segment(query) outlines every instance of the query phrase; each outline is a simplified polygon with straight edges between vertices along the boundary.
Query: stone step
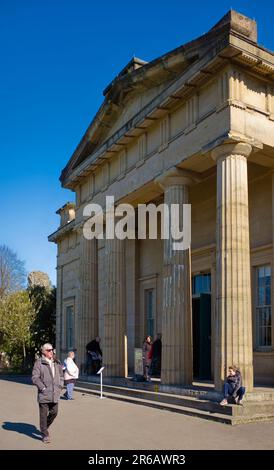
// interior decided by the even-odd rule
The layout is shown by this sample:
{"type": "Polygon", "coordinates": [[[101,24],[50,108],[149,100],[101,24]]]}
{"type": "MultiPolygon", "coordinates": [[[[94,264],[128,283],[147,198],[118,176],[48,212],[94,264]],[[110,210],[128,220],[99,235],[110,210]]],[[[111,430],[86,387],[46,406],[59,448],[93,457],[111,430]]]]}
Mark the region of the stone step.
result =
{"type": "MultiPolygon", "coordinates": [[[[154,408],[168,411],[173,412],[180,413],[191,416],[215,421],[228,424],[233,424],[233,417],[216,413],[213,414],[208,411],[201,410],[193,408],[156,401],[144,399],[142,398],[132,397],[128,395],[121,394],[104,391],[103,396],[109,399],[113,399],[143,406],[148,406],[154,408]]],[[[74,389],[80,392],[94,395],[99,398],[100,394],[99,390],[95,390],[88,388],[83,388],[78,386],[74,389]]]]}
{"type": "MultiPolygon", "coordinates": [[[[104,385],[103,393],[106,397],[142,405],[171,411],[229,424],[237,424],[268,420],[274,418],[274,402],[267,401],[255,402],[245,402],[243,406],[234,405],[220,406],[219,403],[189,395],[178,395],[165,393],[156,391],[125,387],[113,385],[104,385]]],[[[78,381],[75,389],[83,393],[88,393],[96,395],[100,395],[100,387],[98,383],[78,381]]]]}
{"type": "MultiPolygon", "coordinates": [[[[200,399],[194,396],[169,394],[153,390],[148,390],[125,387],[121,387],[113,385],[104,385],[104,391],[109,393],[132,397],[144,400],[188,407],[189,408],[194,408],[213,413],[219,413],[232,416],[232,407],[229,405],[225,407],[220,406],[219,404],[208,400],[200,399]]],[[[99,390],[99,384],[88,382],[79,382],[78,380],[77,385],[83,387],[93,390],[99,390]]]]}

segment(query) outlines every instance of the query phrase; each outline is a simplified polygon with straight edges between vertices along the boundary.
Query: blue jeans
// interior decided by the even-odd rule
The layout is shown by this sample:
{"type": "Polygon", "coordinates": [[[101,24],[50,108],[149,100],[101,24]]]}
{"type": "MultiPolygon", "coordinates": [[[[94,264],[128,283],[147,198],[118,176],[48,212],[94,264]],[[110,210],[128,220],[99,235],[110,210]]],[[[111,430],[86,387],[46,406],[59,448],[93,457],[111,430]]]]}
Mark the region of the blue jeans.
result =
{"type": "Polygon", "coordinates": [[[74,387],[74,383],[68,383],[66,386],[67,391],[66,393],[67,399],[72,399],[72,396],[74,387]]]}
{"type": "MultiPolygon", "coordinates": [[[[226,399],[231,396],[233,396],[233,388],[231,384],[229,383],[225,383],[224,386],[224,398],[226,398],[226,399]]],[[[245,387],[240,387],[236,393],[236,396],[240,399],[238,400],[242,400],[243,397],[245,393],[245,387]]]]}

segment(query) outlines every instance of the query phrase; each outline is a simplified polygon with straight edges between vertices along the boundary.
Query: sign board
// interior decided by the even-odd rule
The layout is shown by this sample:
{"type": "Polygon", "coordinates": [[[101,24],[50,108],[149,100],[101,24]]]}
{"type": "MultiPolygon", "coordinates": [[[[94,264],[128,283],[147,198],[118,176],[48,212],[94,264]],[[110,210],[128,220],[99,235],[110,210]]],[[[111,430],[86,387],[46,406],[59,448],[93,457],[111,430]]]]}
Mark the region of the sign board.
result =
{"type": "Polygon", "coordinates": [[[134,353],[134,371],[136,375],[143,375],[143,362],[142,355],[143,357],[142,348],[135,348],[134,353]]]}

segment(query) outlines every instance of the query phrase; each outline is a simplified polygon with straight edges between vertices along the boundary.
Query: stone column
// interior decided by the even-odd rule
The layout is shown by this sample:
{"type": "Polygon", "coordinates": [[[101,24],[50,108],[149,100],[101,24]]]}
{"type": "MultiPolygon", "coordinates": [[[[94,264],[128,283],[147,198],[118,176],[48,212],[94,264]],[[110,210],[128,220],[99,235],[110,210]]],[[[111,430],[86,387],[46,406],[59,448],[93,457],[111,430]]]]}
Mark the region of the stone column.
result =
{"type": "Polygon", "coordinates": [[[104,374],[107,377],[125,377],[127,373],[126,346],[126,297],[125,274],[125,240],[113,239],[106,239],[105,245],[106,267],[106,305],[104,317],[104,338],[103,361],[106,366],[104,374]]]}
{"type": "Polygon", "coordinates": [[[212,152],[212,157],[217,163],[217,215],[216,238],[216,319],[215,356],[214,378],[216,389],[221,390],[228,366],[234,364],[238,366],[242,373],[244,386],[250,391],[253,387],[253,364],[252,331],[250,264],[249,220],[248,205],[248,192],[247,159],[251,152],[252,148],[248,143],[228,143],[215,148],[212,152]]]}
{"type": "Polygon", "coordinates": [[[77,351],[78,361],[81,366],[82,370],[86,360],[86,344],[96,337],[98,334],[98,264],[97,243],[97,239],[88,240],[84,238],[82,233],[80,255],[80,307],[78,327],[78,334],[77,351]]]}
{"type": "MultiPolygon", "coordinates": [[[[170,231],[170,237],[164,241],[163,291],[162,337],[162,358],[161,381],[164,384],[172,384],[179,385],[192,383],[193,370],[192,333],[192,307],[191,284],[191,268],[190,249],[177,251],[173,250],[173,241],[170,231]]],[[[179,204],[180,208],[179,214],[180,230],[184,224],[183,217],[183,204],[189,204],[189,187],[195,180],[190,173],[173,167],[157,180],[164,189],[164,201],[170,208],[171,204],[179,204]]]]}
{"type": "Polygon", "coordinates": [[[128,373],[134,373],[135,359],[134,354],[134,350],[136,342],[136,327],[138,323],[138,319],[136,319],[137,309],[137,303],[139,282],[138,279],[138,265],[137,244],[137,240],[127,239],[129,240],[125,240],[126,264],[125,268],[126,272],[126,316],[128,351],[128,373]]]}

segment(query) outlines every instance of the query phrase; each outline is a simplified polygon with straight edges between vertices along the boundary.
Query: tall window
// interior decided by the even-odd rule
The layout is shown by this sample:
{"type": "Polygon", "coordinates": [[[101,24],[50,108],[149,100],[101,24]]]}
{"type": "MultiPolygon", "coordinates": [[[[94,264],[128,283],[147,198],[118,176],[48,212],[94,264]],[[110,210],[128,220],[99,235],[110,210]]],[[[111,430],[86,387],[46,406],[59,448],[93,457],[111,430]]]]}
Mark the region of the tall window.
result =
{"type": "Polygon", "coordinates": [[[264,348],[271,347],[272,343],[271,338],[271,325],[272,321],[271,316],[272,316],[271,307],[271,266],[261,266],[256,268],[256,279],[257,283],[256,290],[256,342],[258,348],[264,348]]]}
{"type": "Polygon", "coordinates": [[[192,276],[192,295],[198,297],[199,297],[201,293],[211,293],[211,273],[203,273],[205,274],[200,274],[192,276]]]}
{"type": "Polygon", "coordinates": [[[155,322],[154,307],[154,289],[149,289],[145,290],[145,302],[146,322],[146,328],[145,335],[150,335],[153,339],[154,335],[155,322]]]}
{"type": "Polygon", "coordinates": [[[161,145],[168,143],[169,139],[169,116],[166,116],[161,122],[161,145]]]}
{"type": "Polygon", "coordinates": [[[74,319],[73,308],[72,306],[68,306],[67,308],[66,306],[66,314],[67,334],[67,349],[73,349],[74,347],[74,319]]]}

